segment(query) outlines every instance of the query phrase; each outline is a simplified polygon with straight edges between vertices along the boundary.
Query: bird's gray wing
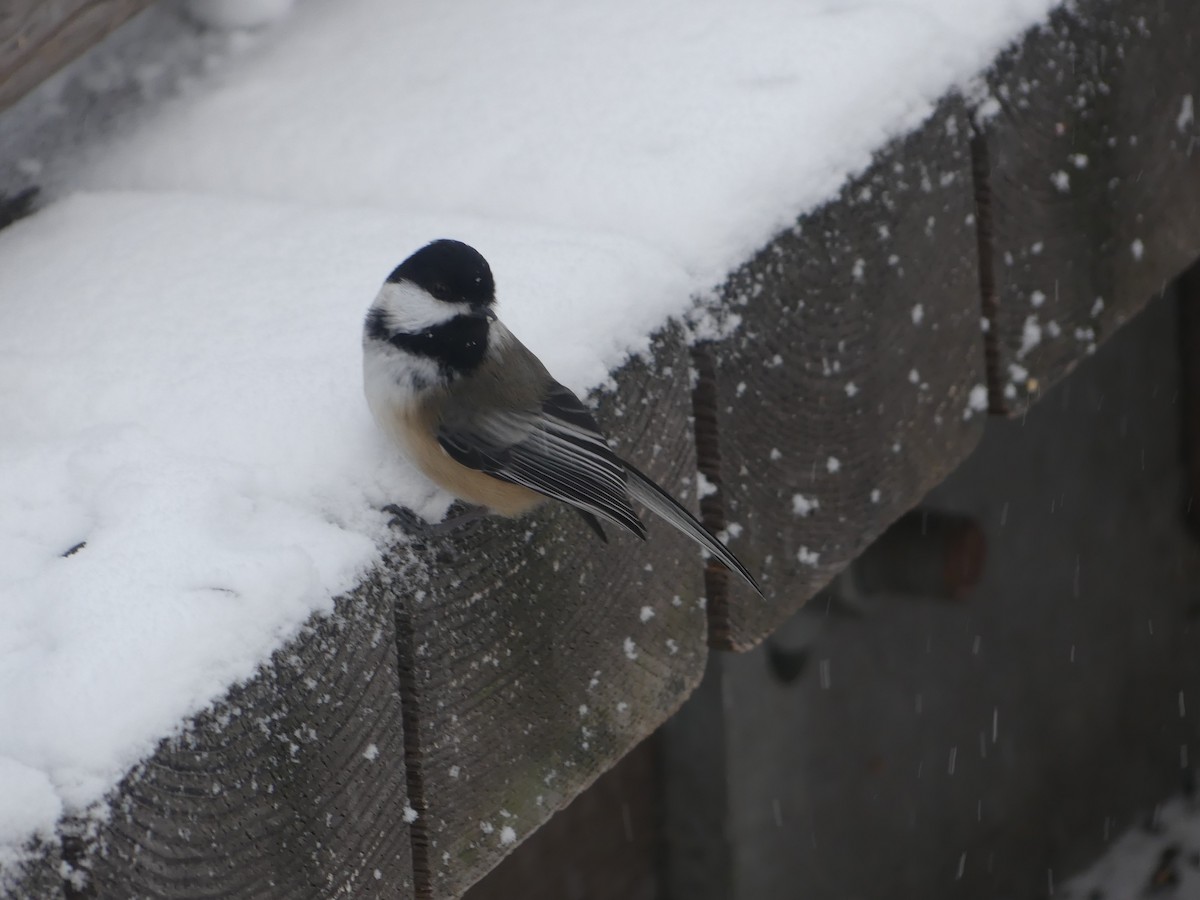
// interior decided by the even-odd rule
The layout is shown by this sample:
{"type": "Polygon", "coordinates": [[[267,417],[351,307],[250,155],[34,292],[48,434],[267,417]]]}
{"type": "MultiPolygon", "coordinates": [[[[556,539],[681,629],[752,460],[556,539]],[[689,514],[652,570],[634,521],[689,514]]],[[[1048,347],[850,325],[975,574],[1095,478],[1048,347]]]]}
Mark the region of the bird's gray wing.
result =
{"type": "Polygon", "coordinates": [[[456,462],[503,480],[523,486],[621,526],[644,539],[645,529],[630,503],[624,463],[612,452],[589,411],[569,389],[555,382],[538,409],[500,409],[442,422],[438,430],[437,441],[456,462]]]}
{"type": "Polygon", "coordinates": [[[765,597],[761,589],[749,571],[731,551],[682,505],[659,485],[630,464],[625,463],[628,488],[632,497],[696,542],[725,565],[729,569],[739,575],[761,597],[765,597]]]}

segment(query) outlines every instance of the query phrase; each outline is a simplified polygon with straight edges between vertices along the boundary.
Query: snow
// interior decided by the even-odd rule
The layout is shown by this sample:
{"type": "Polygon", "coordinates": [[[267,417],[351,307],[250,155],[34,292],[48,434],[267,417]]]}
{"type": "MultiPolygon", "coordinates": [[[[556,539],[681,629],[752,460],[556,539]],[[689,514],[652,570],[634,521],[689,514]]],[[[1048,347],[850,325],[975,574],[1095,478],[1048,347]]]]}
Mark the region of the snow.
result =
{"type": "Polygon", "coordinates": [[[1150,827],[1133,828],[1115,840],[1105,854],[1063,886],[1063,896],[1074,898],[1095,898],[1099,900],[1157,895],[1185,898],[1200,897],[1200,805],[1195,798],[1175,797],[1155,810],[1150,827]]]}
{"type": "Polygon", "coordinates": [[[1190,93],[1182,98],[1180,111],[1176,119],[1176,126],[1178,131],[1182,133],[1187,133],[1193,125],[1195,121],[1195,117],[1193,97],[1190,93]]]}
{"type": "Polygon", "coordinates": [[[793,514],[802,517],[806,517],[819,507],[819,501],[816,497],[810,498],[798,493],[793,495],[792,500],[792,508],[793,514]]]}
{"type": "Polygon", "coordinates": [[[982,384],[976,384],[970,389],[968,400],[968,408],[976,412],[982,412],[986,411],[988,403],[988,392],[986,386],[982,384]]]}
{"type": "MultiPolygon", "coordinates": [[[[827,199],[889,139],[918,125],[949,89],[966,84],[1008,41],[1047,12],[1051,0],[892,0],[866,5],[840,0],[755,0],[751,2],[463,3],[421,7],[378,0],[298,3],[190,0],[190,14],[217,28],[260,28],[177,99],[85,156],[57,203],[0,233],[0,508],[0,846],[3,865],[33,833],[49,834],[61,813],[86,811],[164,736],[255,668],[374,564],[388,530],[379,506],[396,501],[436,518],[448,500],[393,455],[369,419],[361,394],[359,332],[362,315],[383,277],[404,256],[433,237],[454,236],[476,245],[493,264],[504,319],[568,386],[581,391],[599,384],[669,316],[681,314],[798,213],[827,199]]],[[[801,549],[798,559],[815,566],[819,554],[801,549]]]]}
{"type": "Polygon", "coordinates": [[[623,644],[623,652],[628,660],[633,661],[638,658],[638,652],[636,648],[636,644],[631,637],[625,637],[623,644]]]}
{"type": "MultiPolygon", "coordinates": [[[[963,3],[958,0],[893,0],[865,5],[842,0],[761,0],[733,5],[722,0],[553,4],[464,2],[420,10],[386,0],[301,4],[256,53],[231,61],[208,88],[147,123],[99,161],[87,184],[135,188],[198,190],[325,204],[440,211],[630,236],[682,263],[696,287],[711,287],[801,210],[826,199],[887,139],[920,123],[947,89],[970,79],[1007,41],[1054,5],[1048,0],[963,3]]],[[[687,295],[663,303],[676,312],[687,295]]]]}
{"type": "MultiPolygon", "coordinates": [[[[362,314],[401,246],[416,246],[438,227],[473,236],[510,272],[508,283],[583,280],[577,296],[597,304],[595,322],[634,313],[597,302],[607,294],[643,303],[653,291],[670,289],[654,266],[635,271],[646,255],[618,240],[573,242],[567,233],[507,235],[501,226],[466,222],[434,224],[384,211],[303,209],[284,204],[180,194],[78,194],[0,234],[0,408],[9,424],[0,449],[0,696],[2,796],[40,792],[40,802],[0,807],[0,833],[8,834],[37,806],[33,826],[50,829],[61,808],[86,809],[180,721],[241,679],[317,610],[326,610],[377,558],[376,543],[387,535],[381,505],[398,500],[436,517],[445,505],[382,441],[362,402],[359,340],[362,314]],[[523,239],[556,252],[521,263],[523,239]]],[[[563,339],[518,308],[509,318],[548,361],[574,356],[576,375],[598,382],[607,372],[603,345],[563,339]]]]}
{"type": "Polygon", "coordinates": [[[186,7],[189,14],[200,23],[214,28],[227,29],[247,29],[258,28],[275,21],[289,12],[294,4],[294,0],[186,0],[186,7]]]}
{"type": "Polygon", "coordinates": [[[35,833],[45,838],[51,837],[53,826],[63,811],[62,803],[52,783],[44,771],[27,766],[16,760],[0,755],[0,797],[4,797],[4,805],[0,809],[0,868],[19,862],[22,857],[18,847],[35,833]]]}
{"type": "Polygon", "coordinates": [[[1022,331],[1021,344],[1017,352],[1018,359],[1023,359],[1040,344],[1042,337],[1042,328],[1036,316],[1032,315],[1026,317],[1022,331]]]}

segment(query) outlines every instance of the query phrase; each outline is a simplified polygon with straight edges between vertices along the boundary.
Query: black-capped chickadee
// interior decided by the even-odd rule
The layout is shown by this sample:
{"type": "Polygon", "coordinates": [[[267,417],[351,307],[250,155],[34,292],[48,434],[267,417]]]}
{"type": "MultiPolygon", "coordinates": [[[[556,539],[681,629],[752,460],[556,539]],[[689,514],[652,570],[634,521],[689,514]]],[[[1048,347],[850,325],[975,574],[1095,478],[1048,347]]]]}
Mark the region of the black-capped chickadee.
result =
{"type": "Polygon", "coordinates": [[[391,272],[367,313],[363,338],[365,395],[376,422],[433,482],[461,500],[508,517],[519,516],[550,497],[574,506],[601,538],[605,538],[597,516],[645,538],[645,528],[630,502],[633,498],[693,539],[762,595],[752,576],[733,554],[662,488],[612,452],[589,411],[572,391],[555,381],[539,360],[495,317],[495,283],[488,263],[475,249],[456,240],[437,240],[415,252],[391,272]]]}

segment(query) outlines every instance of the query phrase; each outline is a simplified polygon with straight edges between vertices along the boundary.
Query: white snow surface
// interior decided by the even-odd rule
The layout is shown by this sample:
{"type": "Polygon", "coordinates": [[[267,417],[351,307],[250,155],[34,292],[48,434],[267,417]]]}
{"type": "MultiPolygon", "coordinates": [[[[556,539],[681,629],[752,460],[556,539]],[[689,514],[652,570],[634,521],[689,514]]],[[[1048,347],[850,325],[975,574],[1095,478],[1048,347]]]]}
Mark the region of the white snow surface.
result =
{"type": "MultiPolygon", "coordinates": [[[[404,211],[445,212],[631,237],[685,268],[695,289],[710,287],[804,209],[826,199],[888,139],[924,121],[938,98],[976,74],[1012,36],[1047,12],[1051,0],[705,0],[615,0],[609,3],[474,0],[419,8],[390,0],[347,0],[302,5],[254,50],[221,70],[205,88],[107,151],[87,183],[97,186],[219,192],[320,204],[380,206],[404,211]]],[[[687,294],[662,300],[662,313],[680,311],[687,294]]]]}
{"type": "Polygon", "coordinates": [[[1062,888],[1062,895],[1073,900],[1116,900],[1158,896],[1181,900],[1195,900],[1200,897],[1200,803],[1196,799],[1180,796],[1171,799],[1156,809],[1152,818],[1153,828],[1139,827],[1130,829],[1115,840],[1106,852],[1083,872],[1070,879],[1062,888]]]}
{"type": "MultiPolygon", "coordinates": [[[[391,453],[369,419],[361,393],[359,334],[362,314],[391,266],[429,239],[451,235],[475,244],[494,265],[503,317],[564,382],[579,391],[598,384],[670,316],[680,314],[800,212],[826,200],[890,138],[919,124],[948,90],[965,85],[1011,38],[1046,14],[1052,0],[802,0],[453,3],[418,7],[385,0],[309,1],[245,41],[201,82],[118,140],[93,150],[70,195],[0,235],[0,600],[0,868],[35,833],[49,834],[61,812],[86,810],[188,715],[225,692],[370,568],[387,531],[379,505],[399,501],[435,517],[447,501],[391,453]]],[[[226,27],[238,27],[218,3],[199,3],[226,27]]],[[[267,2],[256,26],[289,6],[267,2]]]]}

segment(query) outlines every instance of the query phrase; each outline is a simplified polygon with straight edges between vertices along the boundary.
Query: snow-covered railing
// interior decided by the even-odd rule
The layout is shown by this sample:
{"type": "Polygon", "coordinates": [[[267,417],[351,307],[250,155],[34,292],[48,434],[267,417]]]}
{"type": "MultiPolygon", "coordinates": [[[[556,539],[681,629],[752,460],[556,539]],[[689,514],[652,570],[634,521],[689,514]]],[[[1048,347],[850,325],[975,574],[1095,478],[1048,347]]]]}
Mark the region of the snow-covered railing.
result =
{"type": "Polygon", "coordinates": [[[393,546],[372,574],[272,656],[254,676],[188,722],[107,794],[104,815],[65,815],[55,835],[36,838],[0,875],[0,884],[19,897],[96,896],[456,896],[670,715],[699,681],[708,647],[743,649],[759,643],[972,451],[987,413],[1019,413],[1200,254],[1200,168],[1192,103],[1200,88],[1191,48],[1200,38],[1200,8],[1151,0],[1087,0],[1059,11],[1000,57],[968,99],[951,93],[911,132],[879,149],[868,167],[731,271],[701,327],[668,323],[598,396],[598,420],[650,475],[693,503],[696,467],[704,474],[703,515],[758,575],[769,600],[762,604],[715,568],[702,571],[688,542],[651,522],[649,541],[598,545],[570,512],[550,508],[518,522],[489,521],[443,541],[393,546]]]}

